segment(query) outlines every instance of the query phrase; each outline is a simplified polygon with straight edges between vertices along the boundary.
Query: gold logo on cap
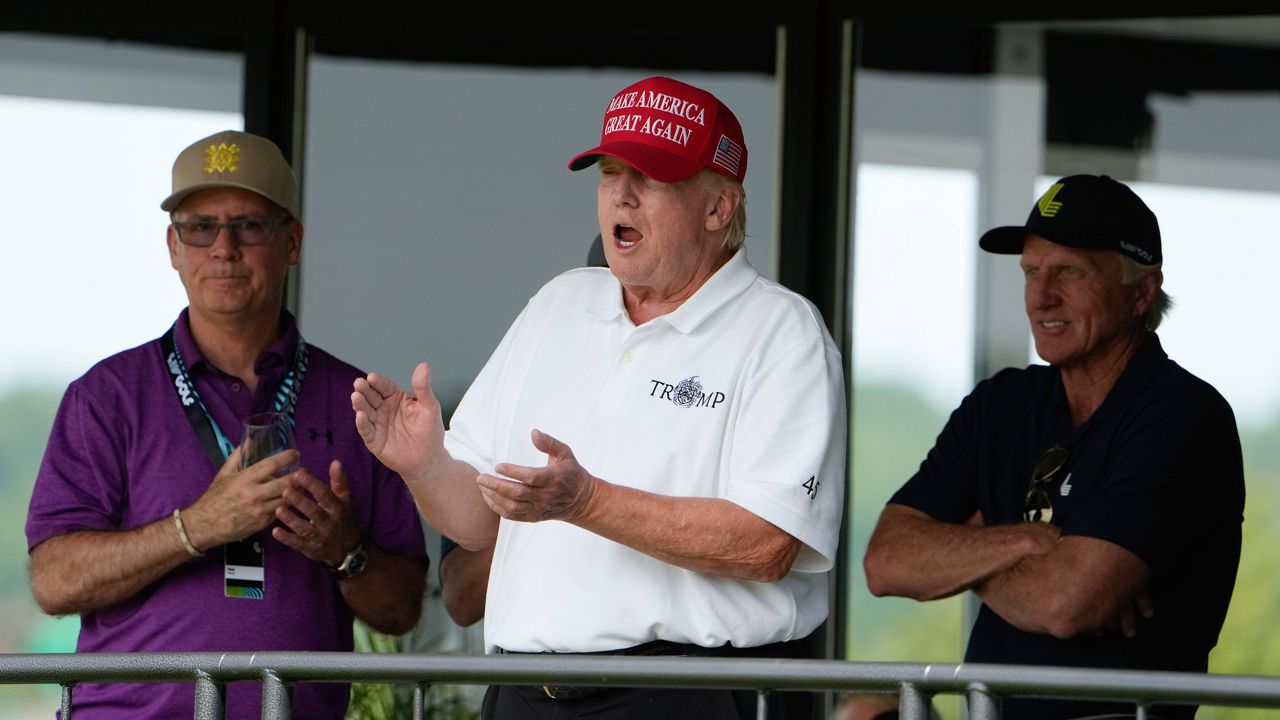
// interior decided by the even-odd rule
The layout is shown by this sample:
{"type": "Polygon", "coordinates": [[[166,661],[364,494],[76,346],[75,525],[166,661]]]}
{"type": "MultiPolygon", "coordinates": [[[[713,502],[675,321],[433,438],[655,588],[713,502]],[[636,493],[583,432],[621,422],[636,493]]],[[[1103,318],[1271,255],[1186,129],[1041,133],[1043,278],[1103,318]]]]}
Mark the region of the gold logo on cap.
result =
{"type": "Polygon", "coordinates": [[[1044,217],[1054,217],[1061,208],[1062,203],[1053,199],[1063,187],[1063,183],[1056,183],[1038,200],[1037,204],[1040,214],[1044,217]]]}
{"type": "Polygon", "coordinates": [[[206,151],[204,172],[211,174],[215,172],[234,172],[238,171],[239,156],[240,148],[235,144],[228,145],[224,142],[217,145],[211,145],[206,151]]]}

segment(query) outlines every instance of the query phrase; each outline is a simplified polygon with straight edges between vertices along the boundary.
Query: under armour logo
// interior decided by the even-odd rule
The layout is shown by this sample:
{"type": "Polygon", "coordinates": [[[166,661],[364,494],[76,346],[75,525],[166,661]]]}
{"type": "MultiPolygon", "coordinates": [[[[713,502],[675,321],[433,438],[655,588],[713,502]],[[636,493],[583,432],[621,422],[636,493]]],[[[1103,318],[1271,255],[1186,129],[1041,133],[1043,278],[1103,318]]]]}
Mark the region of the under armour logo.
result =
{"type": "Polygon", "coordinates": [[[308,429],[308,436],[311,441],[316,441],[323,435],[329,445],[333,445],[333,434],[331,430],[325,430],[322,434],[314,427],[308,429]]]}

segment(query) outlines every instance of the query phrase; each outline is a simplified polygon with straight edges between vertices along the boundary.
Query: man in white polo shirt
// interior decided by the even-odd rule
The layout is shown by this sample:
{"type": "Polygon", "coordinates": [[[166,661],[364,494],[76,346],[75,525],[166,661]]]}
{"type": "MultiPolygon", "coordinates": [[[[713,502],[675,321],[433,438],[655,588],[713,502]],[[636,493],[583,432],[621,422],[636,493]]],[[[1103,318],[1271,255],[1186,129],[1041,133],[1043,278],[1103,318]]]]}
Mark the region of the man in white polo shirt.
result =
{"type": "MultiPolygon", "coordinates": [[[[840,355],[813,304],[759,275],[746,261],[744,190],[747,153],[739,122],[710,92],[657,76],[623,89],[607,105],[600,144],[570,160],[570,170],[599,164],[598,216],[609,268],[576,268],[553,279],[530,300],[464,397],[445,432],[425,363],[415,369],[410,393],[375,373],[356,381],[352,400],[357,428],[373,453],[405,479],[429,523],[468,549],[496,544],[485,609],[486,645],[496,652],[799,656],[798,642],[827,618],[827,576],[836,552],[843,496],[846,415],[840,355]]],[[[485,717],[754,718],[754,693],[719,691],[494,686],[485,698],[485,717]]],[[[805,696],[775,693],[770,717],[808,717],[782,701],[805,696]]]]}

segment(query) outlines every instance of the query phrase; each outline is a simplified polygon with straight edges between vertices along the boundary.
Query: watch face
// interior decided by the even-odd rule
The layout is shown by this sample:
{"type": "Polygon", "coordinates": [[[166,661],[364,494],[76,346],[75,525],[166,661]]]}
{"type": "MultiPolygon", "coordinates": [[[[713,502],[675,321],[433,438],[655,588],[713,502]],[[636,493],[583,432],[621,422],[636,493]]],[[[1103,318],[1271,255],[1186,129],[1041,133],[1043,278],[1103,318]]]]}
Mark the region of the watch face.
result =
{"type": "Polygon", "coordinates": [[[362,549],[357,549],[348,556],[343,573],[347,577],[355,576],[364,570],[367,564],[367,553],[362,549]]]}

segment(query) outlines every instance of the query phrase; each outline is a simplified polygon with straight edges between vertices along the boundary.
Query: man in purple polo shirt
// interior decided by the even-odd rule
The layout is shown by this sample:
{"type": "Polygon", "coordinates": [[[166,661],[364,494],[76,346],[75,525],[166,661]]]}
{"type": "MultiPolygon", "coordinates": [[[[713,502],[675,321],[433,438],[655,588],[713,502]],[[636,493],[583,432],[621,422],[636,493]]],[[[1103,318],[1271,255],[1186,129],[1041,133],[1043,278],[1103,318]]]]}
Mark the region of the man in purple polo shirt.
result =
{"type": "MultiPolygon", "coordinates": [[[[281,305],[287,268],[298,263],[303,237],[296,180],[278,148],[265,138],[229,130],[198,141],[179,154],[173,168],[173,192],[161,205],[173,218],[166,234],[170,257],[190,302],[164,337],[105,359],[70,385],[61,403],[34,489],[27,524],[33,594],[46,613],[81,615],[79,652],[282,651],[350,651],[354,616],[386,634],[410,631],[420,614],[427,565],[420,519],[403,482],[370,454],[354,429],[349,399],[352,382],[364,372],[303,341],[293,318],[281,305]],[[278,412],[292,424],[298,447],[241,468],[242,419],[264,410],[278,412]]],[[[76,719],[189,717],[195,704],[193,684],[86,684],[75,687],[73,707],[76,719]]],[[[298,718],[343,718],[348,688],[340,684],[298,684],[292,694],[298,718]]],[[[232,683],[227,688],[226,713],[233,718],[260,717],[261,691],[256,683],[232,683]]]]}

